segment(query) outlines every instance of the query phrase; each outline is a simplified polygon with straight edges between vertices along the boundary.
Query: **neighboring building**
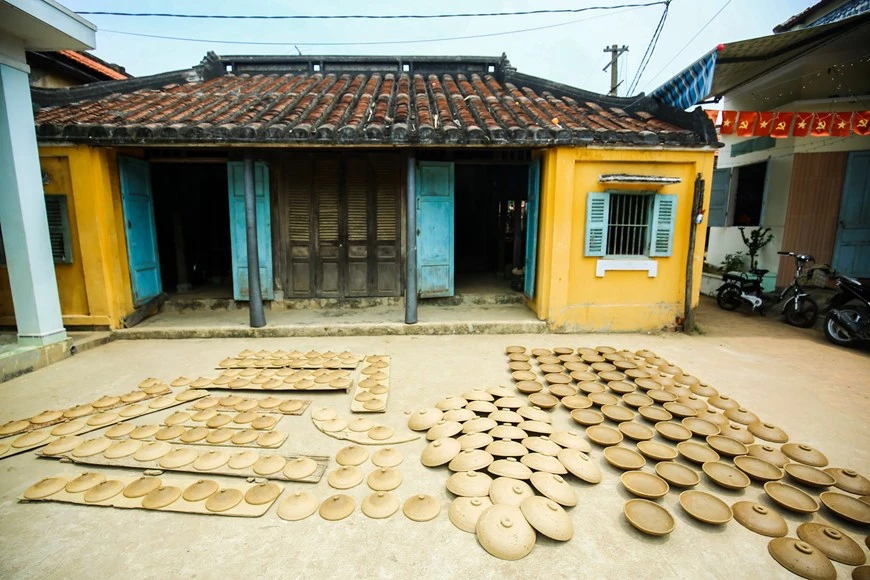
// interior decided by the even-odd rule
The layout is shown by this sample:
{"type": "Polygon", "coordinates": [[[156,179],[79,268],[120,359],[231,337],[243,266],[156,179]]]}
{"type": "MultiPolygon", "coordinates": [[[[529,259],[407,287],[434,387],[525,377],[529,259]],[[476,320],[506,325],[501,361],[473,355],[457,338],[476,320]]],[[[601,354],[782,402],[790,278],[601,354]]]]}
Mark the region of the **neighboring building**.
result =
{"type": "MultiPolygon", "coordinates": [[[[406,290],[408,254],[415,251],[419,297],[451,296],[482,280],[495,284],[514,268],[524,269],[528,305],[555,330],[648,330],[672,325],[684,312],[687,263],[697,268],[690,299],[697,301],[705,228],[700,228],[694,256],[688,256],[696,179],[703,179],[708,193],[717,141],[713,125],[701,110],[691,114],[662,105],[654,98],[613,98],[518,73],[504,57],[388,57],[242,56],[218,57],[210,53],[201,65],[189,70],[57,90],[32,89],[37,104],[36,125],[47,186],[66,197],[70,263],[57,266],[66,323],[120,327],[124,318],[163,292],[200,291],[214,298],[248,299],[242,159],[255,157],[259,266],[264,298],[274,301],[315,298],[401,297],[406,290]],[[409,217],[417,218],[416,241],[405,237],[409,217]],[[409,167],[417,171],[411,192],[407,188],[409,167]]],[[[0,321],[12,319],[12,311],[0,309],[0,321]]]]}
{"type": "MultiPolygon", "coordinates": [[[[709,218],[709,244],[706,261],[718,266],[727,254],[746,250],[737,227],[770,227],[775,238],[761,253],[759,267],[770,270],[766,278],[766,288],[790,284],[794,271],[794,260],[777,256],[779,250],[813,254],[817,262],[831,264],[837,271],[862,278],[870,278],[870,138],[860,126],[870,114],[870,62],[867,52],[870,29],[870,0],[823,0],[774,29],[775,35],[726,44],[716,57],[709,97],[724,97],[723,110],[773,113],[787,120],[787,137],[721,135],[724,147],[719,154],[709,218]],[[805,121],[815,113],[817,121],[827,119],[826,136],[792,136],[807,128],[805,121]],[[826,113],[840,113],[841,132],[835,132],[826,113]]],[[[698,103],[706,93],[688,103],[698,103]]]]}
{"type": "Polygon", "coordinates": [[[30,82],[32,86],[44,88],[61,88],[109,80],[122,80],[131,78],[124,68],[112,63],[108,63],[85,51],[63,50],[54,52],[43,52],[39,51],[27,52],[26,61],[30,68],[30,82]]]}

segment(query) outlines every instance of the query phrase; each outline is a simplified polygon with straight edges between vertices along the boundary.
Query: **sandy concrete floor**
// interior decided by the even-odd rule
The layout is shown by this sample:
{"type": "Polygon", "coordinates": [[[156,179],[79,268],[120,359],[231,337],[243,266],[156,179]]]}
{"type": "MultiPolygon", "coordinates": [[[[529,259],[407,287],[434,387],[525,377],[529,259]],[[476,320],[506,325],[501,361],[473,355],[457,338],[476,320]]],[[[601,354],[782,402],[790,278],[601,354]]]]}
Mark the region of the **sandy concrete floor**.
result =
{"type": "MultiPolygon", "coordinates": [[[[689,518],[680,508],[675,490],[659,501],[676,517],[676,530],[668,537],[654,540],[635,531],[624,519],[621,506],[631,497],[619,483],[620,472],[606,464],[598,447],[592,451],[605,477],[597,487],[574,482],[580,502],[571,512],[576,534],[567,545],[539,538],[533,553],[519,562],[504,562],[485,554],[473,535],[455,529],[446,515],[451,497],[445,490],[447,469],[426,469],[419,462],[423,439],[399,446],[406,458],[400,467],[405,481],[396,491],[403,500],[417,493],[435,494],[442,502],[442,513],[430,523],[413,523],[400,513],[385,521],[370,520],[358,510],[343,522],[326,522],[316,515],[302,522],[285,522],[271,509],[262,519],[242,519],[121,510],[47,503],[21,504],[15,499],[27,486],[44,477],[70,470],[65,465],[27,453],[0,461],[0,578],[33,578],[241,576],[328,578],[537,577],[574,578],[756,578],[791,577],[767,554],[767,541],[733,521],[722,527],[707,527],[689,518]]],[[[230,339],[115,342],[0,385],[0,422],[131,390],[142,378],[211,375],[214,362],[243,348],[329,349],[393,355],[393,384],[388,413],[375,419],[402,428],[407,410],[433,405],[441,396],[510,382],[502,349],[511,343],[535,347],[612,345],[623,349],[650,349],[730,395],[768,421],[783,427],[794,441],[809,443],[826,453],[832,466],[850,467],[870,476],[870,357],[867,352],[835,348],[810,331],[795,330],[773,320],[718,312],[705,306],[699,320],[704,335],[564,335],[230,339]]],[[[278,427],[292,434],[282,451],[333,456],[344,444],[317,432],[307,415],[284,418],[278,427]]],[[[824,508],[812,518],[785,514],[791,536],[802,521],[829,521],[850,533],[863,546],[868,530],[842,522],[824,508]]],[[[744,492],[728,493],[702,478],[699,489],[709,490],[730,503],[743,499],[762,500],[763,490],[755,482],[744,492]]],[[[313,394],[314,406],[331,405],[347,418],[349,398],[338,394],[313,394]]],[[[322,500],[334,493],[323,479],[319,484],[288,484],[287,490],[310,489],[322,500]]],[[[553,413],[556,427],[576,429],[565,409],[553,413]]],[[[360,502],[368,492],[364,484],[347,492],[360,502]]],[[[152,422],[172,411],[136,419],[136,423],[152,422]]],[[[837,563],[838,574],[848,578],[852,569],[837,563]]]]}

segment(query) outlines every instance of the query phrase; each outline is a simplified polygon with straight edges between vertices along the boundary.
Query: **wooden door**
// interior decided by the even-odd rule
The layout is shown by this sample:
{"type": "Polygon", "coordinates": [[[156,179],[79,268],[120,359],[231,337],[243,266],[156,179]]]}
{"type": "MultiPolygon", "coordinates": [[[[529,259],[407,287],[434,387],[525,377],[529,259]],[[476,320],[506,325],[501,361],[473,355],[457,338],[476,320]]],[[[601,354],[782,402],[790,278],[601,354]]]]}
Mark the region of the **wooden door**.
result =
{"type": "MultiPolygon", "coordinates": [[[[227,164],[232,257],[233,289],[235,300],[249,300],[249,288],[245,202],[244,163],[235,161],[227,164]]],[[[255,198],[259,268],[262,298],[269,300],[274,298],[272,267],[272,248],[271,225],[269,168],[264,162],[256,162],[254,167],[255,187],[255,198]]]]}
{"type": "Polygon", "coordinates": [[[124,215],[130,275],[134,305],[139,306],[162,292],[162,287],[151,184],[150,163],[141,159],[119,156],[118,160],[120,177],[122,204],[124,215]]]}
{"type": "Polygon", "coordinates": [[[528,182],[528,190],[526,208],[526,244],[524,286],[524,294],[532,300],[535,296],[536,270],[536,258],[538,234],[540,195],[541,159],[536,157],[529,165],[528,182]]]}
{"type": "Polygon", "coordinates": [[[452,163],[438,162],[419,162],[417,172],[417,258],[418,294],[422,297],[437,297],[452,296],[454,292],[454,167],[452,163]]]}
{"type": "Polygon", "coordinates": [[[840,206],[840,210],[832,263],[834,269],[845,274],[860,278],[870,278],[870,151],[862,151],[849,154],[840,206]]]}

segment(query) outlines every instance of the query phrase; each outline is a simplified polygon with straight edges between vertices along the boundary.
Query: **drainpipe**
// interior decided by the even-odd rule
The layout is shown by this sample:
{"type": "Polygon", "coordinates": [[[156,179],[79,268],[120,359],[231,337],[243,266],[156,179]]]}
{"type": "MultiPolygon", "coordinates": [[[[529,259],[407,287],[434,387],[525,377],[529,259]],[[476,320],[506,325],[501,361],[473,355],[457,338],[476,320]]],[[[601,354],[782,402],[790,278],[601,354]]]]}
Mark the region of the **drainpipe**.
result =
{"type": "Polygon", "coordinates": [[[258,242],[257,235],[255,184],[254,161],[251,153],[246,153],[244,161],[245,211],[249,297],[250,327],[259,328],[266,325],[263,306],[259,268],[258,242]]]}
{"type": "Polygon", "coordinates": [[[695,311],[692,307],[694,262],[697,229],[704,217],[702,212],[704,191],[705,183],[700,172],[696,178],[694,188],[694,194],[690,224],[689,239],[689,246],[686,267],[686,282],[684,302],[683,332],[687,334],[693,333],[695,324],[695,311]]]}
{"type": "Polygon", "coordinates": [[[416,241],[417,235],[416,212],[416,161],[413,154],[408,156],[406,197],[406,280],[405,295],[405,324],[417,324],[417,250],[416,241]]]}

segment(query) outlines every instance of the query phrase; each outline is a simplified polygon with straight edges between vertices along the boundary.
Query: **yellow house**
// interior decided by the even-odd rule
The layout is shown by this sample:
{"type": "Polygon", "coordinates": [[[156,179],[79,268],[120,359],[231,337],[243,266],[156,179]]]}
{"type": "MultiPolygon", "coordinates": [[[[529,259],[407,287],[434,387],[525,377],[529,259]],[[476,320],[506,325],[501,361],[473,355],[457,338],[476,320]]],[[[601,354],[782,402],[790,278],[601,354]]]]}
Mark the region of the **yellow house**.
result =
{"type": "MultiPolygon", "coordinates": [[[[186,71],[60,90],[33,89],[46,197],[65,194],[69,235],[56,238],[69,245],[68,260],[55,264],[65,324],[119,328],[134,311],[152,307],[156,297],[179,292],[228,302],[248,300],[257,271],[264,301],[406,299],[406,321],[416,302],[485,290],[522,296],[528,307],[554,331],[652,330],[681,323],[687,298],[697,301],[704,244],[704,216],[717,141],[712,124],[702,112],[679,112],[649,97],[607,97],[516,72],[503,58],[395,57],[219,57],[210,53],[199,66],[186,71]],[[246,206],[255,214],[259,269],[248,268],[246,206]],[[688,295],[685,280],[693,267],[696,272],[688,295]],[[690,257],[690,233],[697,232],[690,257]]],[[[0,276],[0,323],[13,321],[6,281],[0,276]]]]}

